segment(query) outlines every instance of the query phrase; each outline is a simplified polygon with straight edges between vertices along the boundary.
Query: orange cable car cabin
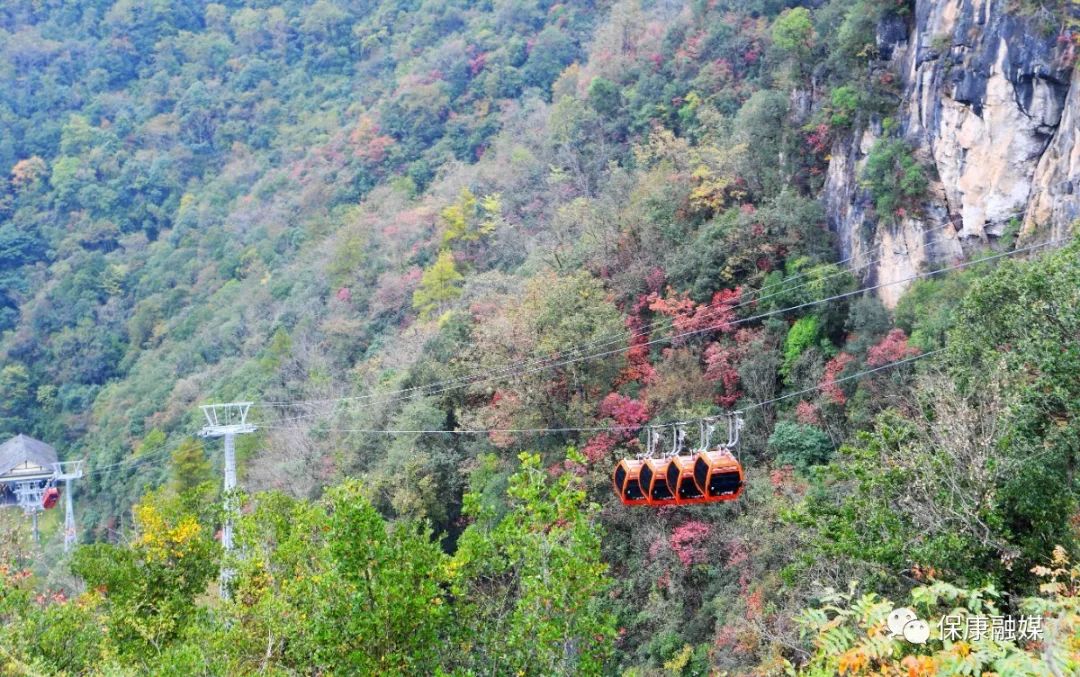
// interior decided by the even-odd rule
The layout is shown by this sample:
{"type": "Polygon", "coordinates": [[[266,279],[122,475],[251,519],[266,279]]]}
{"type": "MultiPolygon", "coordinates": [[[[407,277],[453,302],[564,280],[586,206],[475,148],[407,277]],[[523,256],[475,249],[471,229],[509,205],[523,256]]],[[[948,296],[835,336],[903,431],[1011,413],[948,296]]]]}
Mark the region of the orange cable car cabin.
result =
{"type": "Polygon", "coordinates": [[[694,456],[693,465],[694,479],[698,488],[709,501],[729,501],[737,499],[744,489],[744,479],[742,466],[729,450],[720,447],[715,450],[700,452],[694,456]]]}
{"type": "Polygon", "coordinates": [[[694,472],[694,457],[686,456],[674,456],[669,459],[666,467],[667,485],[673,490],[676,504],[681,505],[695,504],[709,502],[710,500],[696,483],[694,472]]]}
{"type": "Polygon", "coordinates": [[[624,505],[637,505],[646,503],[646,497],[640,483],[640,472],[643,465],[642,460],[630,459],[623,459],[617,465],[613,474],[613,481],[615,491],[624,505]]]}
{"type": "Polygon", "coordinates": [[[669,485],[666,470],[667,460],[647,458],[643,462],[640,474],[640,483],[646,498],[646,503],[651,506],[657,506],[672,505],[676,503],[675,495],[669,485]]]}

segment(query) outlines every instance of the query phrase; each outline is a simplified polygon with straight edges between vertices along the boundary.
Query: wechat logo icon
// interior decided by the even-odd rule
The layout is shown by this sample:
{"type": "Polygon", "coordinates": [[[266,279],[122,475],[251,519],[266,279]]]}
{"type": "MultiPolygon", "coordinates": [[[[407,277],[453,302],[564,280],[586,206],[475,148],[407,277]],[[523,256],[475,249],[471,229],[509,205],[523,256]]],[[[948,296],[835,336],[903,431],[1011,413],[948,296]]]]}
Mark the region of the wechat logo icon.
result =
{"type": "Polygon", "coordinates": [[[929,639],[930,633],[929,625],[924,621],[920,620],[912,610],[907,608],[899,608],[892,611],[887,618],[887,625],[892,637],[902,637],[907,641],[914,644],[924,644],[929,639]]]}

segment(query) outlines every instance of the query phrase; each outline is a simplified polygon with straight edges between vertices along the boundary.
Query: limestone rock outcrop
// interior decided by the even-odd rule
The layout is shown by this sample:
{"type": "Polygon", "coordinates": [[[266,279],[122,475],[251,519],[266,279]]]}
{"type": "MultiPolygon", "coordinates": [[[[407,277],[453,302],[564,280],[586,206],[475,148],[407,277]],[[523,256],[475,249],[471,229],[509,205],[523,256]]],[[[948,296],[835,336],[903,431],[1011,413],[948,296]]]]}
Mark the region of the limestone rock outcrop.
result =
{"type": "MultiPolygon", "coordinates": [[[[919,0],[912,16],[893,15],[880,22],[877,39],[881,65],[900,76],[903,95],[896,120],[901,133],[934,176],[927,197],[914,216],[879,218],[858,179],[867,154],[881,132],[880,121],[872,121],[834,144],[825,185],[825,203],[831,227],[837,234],[845,258],[865,267],[864,283],[904,280],[928,265],[943,265],[997,242],[1006,233],[1030,239],[1037,232],[1062,238],[1080,214],[1080,79],[1074,66],[1073,41],[1045,18],[1007,11],[1007,0],[919,0]]],[[[894,305],[906,284],[883,287],[878,293],[888,305],[894,305]]]]}

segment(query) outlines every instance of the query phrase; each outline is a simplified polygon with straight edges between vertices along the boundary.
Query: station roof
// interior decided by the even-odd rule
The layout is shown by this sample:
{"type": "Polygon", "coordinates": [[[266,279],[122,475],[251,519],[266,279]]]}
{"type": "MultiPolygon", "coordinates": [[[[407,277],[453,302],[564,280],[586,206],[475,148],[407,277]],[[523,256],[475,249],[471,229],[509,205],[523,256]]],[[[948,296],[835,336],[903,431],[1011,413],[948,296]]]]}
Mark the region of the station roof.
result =
{"type": "Polygon", "coordinates": [[[19,434],[0,445],[0,479],[11,479],[7,476],[14,477],[45,472],[52,473],[54,465],[58,460],[57,452],[53,447],[39,440],[19,434]]]}

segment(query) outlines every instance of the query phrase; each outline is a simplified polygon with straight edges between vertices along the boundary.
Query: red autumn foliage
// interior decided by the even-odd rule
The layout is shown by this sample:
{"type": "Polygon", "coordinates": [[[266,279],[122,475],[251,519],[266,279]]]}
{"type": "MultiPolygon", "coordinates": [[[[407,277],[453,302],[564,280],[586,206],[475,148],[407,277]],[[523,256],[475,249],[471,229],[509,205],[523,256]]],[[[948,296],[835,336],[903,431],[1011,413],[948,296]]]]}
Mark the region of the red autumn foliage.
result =
{"type": "Polygon", "coordinates": [[[476,76],[481,71],[482,71],[486,63],[486,52],[482,52],[469,59],[468,63],[471,75],[476,76]]]}
{"type": "Polygon", "coordinates": [[[711,525],[698,521],[689,521],[674,529],[670,538],[670,546],[684,566],[689,566],[697,562],[702,562],[706,560],[707,554],[704,547],[704,543],[711,533],[711,525]]]}
{"type": "Polygon", "coordinates": [[[819,385],[820,389],[825,396],[835,404],[842,405],[846,403],[846,396],[836,381],[839,376],[850,363],[854,360],[853,356],[847,353],[842,352],[826,363],[824,375],[819,385]]]}
{"type": "Polygon", "coordinates": [[[606,431],[593,436],[588,442],[583,449],[583,453],[590,463],[597,463],[605,459],[612,451],[618,443],[616,437],[606,431]]]}
{"type": "Polygon", "coordinates": [[[657,587],[662,590],[668,590],[671,582],[670,571],[665,571],[656,579],[657,587]]]}
{"type": "Polygon", "coordinates": [[[799,423],[807,425],[820,425],[819,409],[812,403],[805,400],[800,400],[795,409],[796,418],[799,423]]]}
{"type": "Polygon", "coordinates": [[[649,309],[655,312],[671,317],[680,318],[684,318],[692,315],[697,305],[689,296],[687,293],[672,296],[669,288],[669,296],[665,298],[660,297],[658,293],[654,292],[649,295],[649,309]]]}
{"type": "Polygon", "coordinates": [[[374,314],[402,310],[410,306],[412,294],[419,284],[422,277],[422,271],[418,266],[413,266],[402,273],[387,271],[379,277],[371,297],[370,308],[374,314]]]}
{"type": "Polygon", "coordinates": [[[738,643],[738,632],[737,628],[731,625],[723,625],[717,632],[714,643],[717,648],[724,649],[730,649],[738,643]]]}
{"type": "Polygon", "coordinates": [[[793,467],[790,465],[786,465],[774,470],[770,474],[770,482],[774,489],[778,491],[782,489],[793,481],[794,477],[793,467]]]}
{"type": "Polygon", "coordinates": [[[349,139],[353,147],[353,153],[356,158],[366,163],[374,165],[382,162],[386,157],[389,150],[395,143],[392,137],[382,134],[379,125],[369,116],[363,116],[356,127],[350,135],[349,139]]]}
{"type": "Polygon", "coordinates": [[[666,273],[662,267],[654,267],[646,277],[646,286],[650,293],[659,293],[663,288],[666,283],[666,273]]]}
{"type": "MultiPolygon", "coordinates": [[[[650,295],[644,294],[639,294],[632,305],[630,312],[630,316],[635,318],[639,321],[643,323],[642,314],[647,311],[651,302],[650,295]]],[[[655,293],[654,290],[650,290],[650,293],[655,293]]]]}
{"type": "Polygon", "coordinates": [[[751,619],[761,618],[763,611],[763,594],[760,587],[748,595],[746,599],[747,613],[747,617],[751,619]]]}
{"type": "Polygon", "coordinates": [[[649,545],[648,556],[648,561],[655,561],[660,554],[664,546],[664,542],[661,540],[655,540],[649,545]]]}
{"type": "Polygon", "coordinates": [[[562,472],[568,472],[579,477],[584,477],[587,472],[587,467],[583,464],[581,464],[569,459],[564,459],[560,466],[562,468],[562,472]]]}
{"type": "Polygon", "coordinates": [[[750,560],[750,551],[745,542],[736,540],[728,543],[728,567],[733,568],[738,567],[750,560]]]}
{"type": "Polygon", "coordinates": [[[918,581],[934,581],[937,577],[938,572],[933,566],[925,566],[915,563],[912,567],[912,573],[914,578],[918,581]]]}
{"type": "Polygon", "coordinates": [[[919,355],[921,351],[917,348],[908,344],[908,336],[900,329],[893,329],[877,344],[869,349],[867,355],[867,365],[876,367],[919,355]]]}
{"type": "Polygon", "coordinates": [[[806,143],[815,154],[820,154],[827,151],[831,132],[829,125],[825,123],[821,123],[815,127],[807,134],[806,143]]]}
{"type": "Polygon", "coordinates": [[[617,437],[627,439],[633,436],[642,425],[648,422],[650,415],[647,405],[641,401],[616,393],[609,393],[602,402],[599,409],[601,416],[611,418],[617,426],[625,428],[614,433],[617,437]]]}
{"type": "Polygon", "coordinates": [[[734,340],[726,343],[718,342],[709,345],[704,352],[705,368],[704,378],[720,385],[722,392],[715,397],[716,403],[725,408],[732,407],[743,394],[739,388],[740,380],[738,366],[747,356],[752,347],[760,338],[763,333],[762,329],[742,328],[735,333],[734,340]]]}
{"type": "Polygon", "coordinates": [[[649,295],[650,303],[649,308],[653,311],[672,318],[673,327],[679,333],[716,331],[727,333],[732,331],[735,317],[734,308],[738,303],[741,293],[739,288],[717,291],[708,303],[703,304],[695,303],[686,293],[676,294],[669,289],[668,296],[662,299],[656,292],[649,295]]]}
{"type": "Polygon", "coordinates": [[[705,358],[706,368],[704,376],[709,381],[717,382],[722,388],[723,392],[716,397],[716,401],[721,407],[731,408],[743,393],[738,389],[739,377],[737,362],[742,356],[742,350],[738,347],[712,343],[705,350],[705,358]]]}
{"type": "Polygon", "coordinates": [[[619,384],[635,381],[645,384],[653,382],[656,377],[656,372],[649,360],[649,345],[650,338],[646,322],[641,314],[642,309],[648,306],[648,297],[641,294],[633,307],[631,313],[625,320],[627,327],[631,333],[627,358],[628,365],[619,379],[619,384]]]}

